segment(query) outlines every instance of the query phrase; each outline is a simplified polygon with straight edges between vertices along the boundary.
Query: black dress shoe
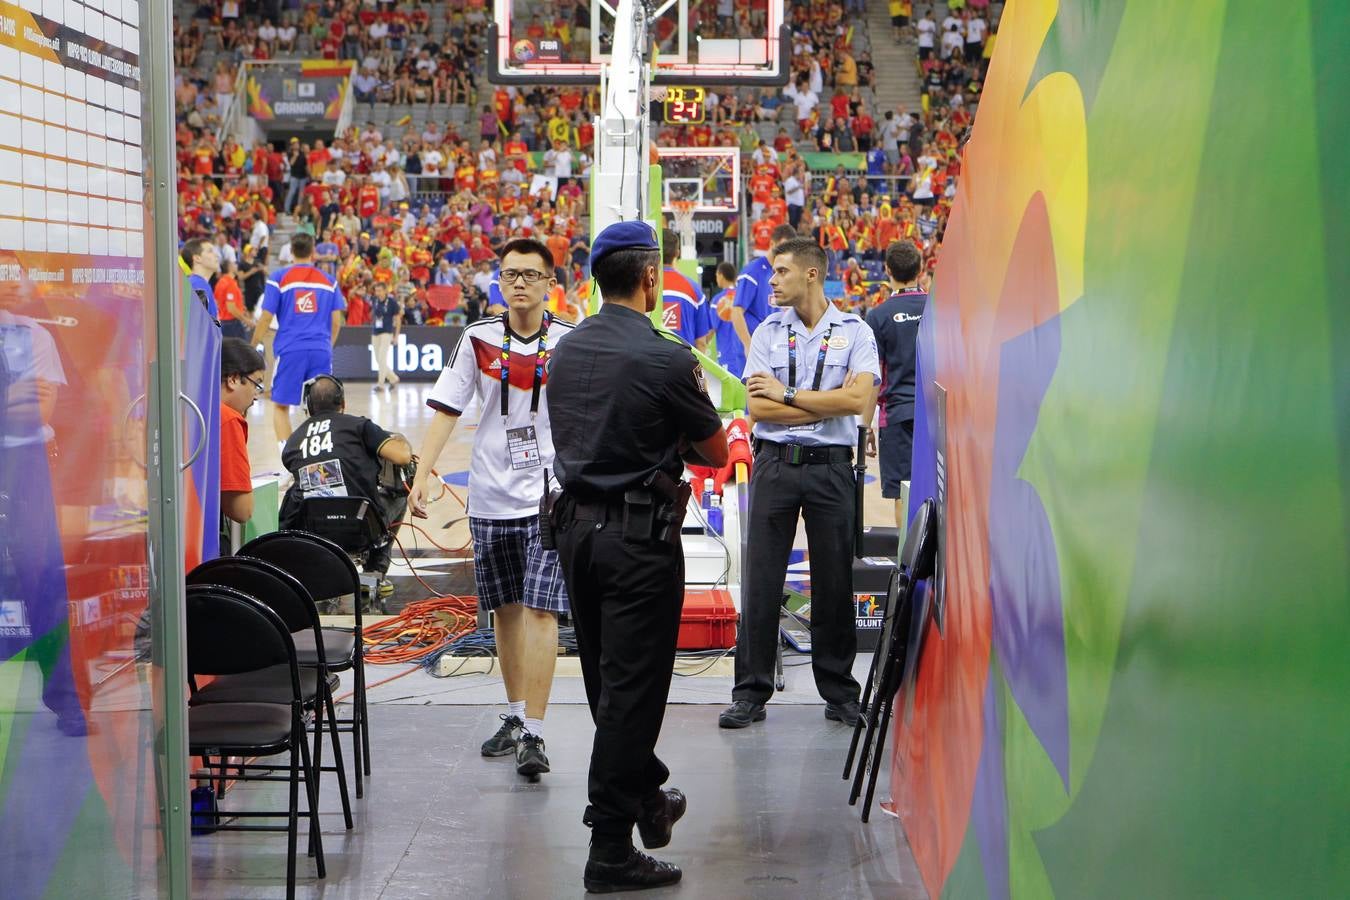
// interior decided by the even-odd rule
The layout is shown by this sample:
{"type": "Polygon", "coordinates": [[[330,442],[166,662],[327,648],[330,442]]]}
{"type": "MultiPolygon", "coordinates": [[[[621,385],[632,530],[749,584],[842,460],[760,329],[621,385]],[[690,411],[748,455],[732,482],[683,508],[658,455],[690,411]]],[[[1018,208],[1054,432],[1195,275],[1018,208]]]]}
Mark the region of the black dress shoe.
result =
{"type": "Polygon", "coordinates": [[[587,861],[583,879],[586,890],[593,893],[611,893],[658,888],[678,883],[682,876],[681,870],[673,864],[655,859],[633,848],[628,857],[620,863],[607,863],[592,859],[587,861]]]}
{"type": "Polygon", "coordinates": [[[827,720],[839,721],[850,727],[856,726],[860,715],[860,707],[858,701],[849,701],[842,704],[834,704],[826,703],[824,715],[827,720]]]}
{"type": "Polygon", "coordinates": [[[766,713],[764,704],[743,700],[736,700],[719,715],[719,727],[730,729],[745,728],[753,722],[765,720],[766,713]]]}
{"type": "Polygon", "coordinates": [[[637,825],[643,845],[646,849],[656,849],[667,846],[670,842],[674,825],[684,814],[687,808],[686,796],[679,789],[668,789],[663,791],[663,803],[647,818],[638,821],[637,825]]]}

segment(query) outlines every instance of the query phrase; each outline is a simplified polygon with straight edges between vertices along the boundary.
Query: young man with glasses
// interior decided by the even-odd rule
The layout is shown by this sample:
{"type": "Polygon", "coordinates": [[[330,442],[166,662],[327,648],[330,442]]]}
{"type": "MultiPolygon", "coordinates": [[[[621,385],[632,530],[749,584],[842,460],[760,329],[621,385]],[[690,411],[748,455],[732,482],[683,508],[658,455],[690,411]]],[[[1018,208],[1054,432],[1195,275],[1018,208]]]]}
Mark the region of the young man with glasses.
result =
{"type": "MultiPolygon", "coordinates": [[[[247,411],[264,390],[261,379],[265,371],[265,362],[261,354],[242,338],[228,337],[223,340],[221,365],[220,506],[223,518],[243,525],[253,517],[253,500],[251,466],[247,447],[248,433],[247,411]]],[[[221,550],[228,552],[228,522],[221,521],[221,550]]]]}
{"type": "Polygon", "coordinates": [[[494,627],[508,703],[499,731],[482,744],[481,753],[489,758],[515,754],[518,774],[533,778],[550,770],[543,742],[543,720],[551,689],[557,650],[557,615],[568,611],[568,600],[556,552],[541,547],[537,509],[554,456],[546,393],[548,355],[572,329],[572,325],[547,313],[545,300],[555,284],[553,256],[547,246],[535,239],[517,238],[502,247],[499,284],[508,312],[477,320],[466,328],[426,402],[436,412],[426,434],[409,502],[413,515],[425,518],[429,475],[463,412],[477,395],[483,411],[473,440],[468,503],[479,603],[494,614],[494,627]]]}

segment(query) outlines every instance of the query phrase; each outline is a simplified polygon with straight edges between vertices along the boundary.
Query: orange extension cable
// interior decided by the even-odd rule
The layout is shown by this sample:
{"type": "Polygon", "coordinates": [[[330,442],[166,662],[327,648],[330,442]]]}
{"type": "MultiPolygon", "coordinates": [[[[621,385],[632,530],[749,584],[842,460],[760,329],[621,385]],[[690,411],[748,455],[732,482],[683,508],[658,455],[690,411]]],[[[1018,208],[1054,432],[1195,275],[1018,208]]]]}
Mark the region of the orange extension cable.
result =
{"type": "MultiPolygon", "coordinates": [[[[416,570],[411,559],[396,534],[394,539],[417,582],[428,591],[428,598],[410,603],[397,615],[384,621],[364,626],[365,662],[378,665],[405,664],[419,665],[430,656],[477,628],[477,597],[471,596],[442,595],[430,586],[416,570]]],[[[422,527],[411,522],[400,522],[392,526],[410,529],[444,552],[460,552],[470,547],[471,539],[460,546],[452,548],[441,545],[422,527]]],[[[440,496],[448,492],[464,507],[463,499],[438,478],[444,490],[440,496]]]]}

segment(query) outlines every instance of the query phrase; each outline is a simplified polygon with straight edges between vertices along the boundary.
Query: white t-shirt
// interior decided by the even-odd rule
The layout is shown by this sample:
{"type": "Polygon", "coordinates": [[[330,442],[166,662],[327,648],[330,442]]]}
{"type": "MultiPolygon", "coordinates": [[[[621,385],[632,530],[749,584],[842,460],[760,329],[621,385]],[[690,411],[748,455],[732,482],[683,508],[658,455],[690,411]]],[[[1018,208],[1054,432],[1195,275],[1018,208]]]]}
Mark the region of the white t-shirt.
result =
{"type": "MultiPolygon", "coordinates": [[[[0,353],[10,374],[12,385],[28,382],[42,381],[55,385],[66,385],[67,381],[55,341],[48,331],[31,318],[0,309],[0,353]]],[[[0,448],[9,449],[32,444],[50,442],[54,437],[54,431],[50,425],[38,422],[36,416],[21,423],[19,416],[14,416],[5,422],[9,430],[0,435],[0,448]]]]}
{"type": "Polygon", "coordinates": [[[983,41],[987,27],[986,22],[981,18],[975,18],[970,20],[967,24],[966,41],[976,43],[983,41]]]}
{"type": "Polygon", "coordinates": [[[571,150],[563,150],[557,151],[554,160],[554,173],[557,177],[561,178],[572,177],[573,161],[571,150]]]}
{"type": "MultiPolygon", "coordinates": [[[[507,418],[501,416],[501,355],[506,326],[503,315],[480,319],[465,328],[451,358],[426,399],[431,408],[460,416],[475,398],[480,402],[481,416],[474,438],[470,464],[468,510],[471,517],[498,520],[525,518],[536,514],[543,489],[544,469],[552,469],[554,454],[547,401],[547,371],[543,372],[537,416],[530,409],[537,360],[538,334],[527,338],[512,333],[508,374],[510,381],[507,418]]],[[[547,326],[546,351],[550,353],[574,326],[556,318],[547,326]]]]}
{"type": "Polygon", "coordinates": [[[936,30],[936,23],[929,19],[922,19],[915,26],[918,34],[917,41],[917,46],[931,48],[934,46],[934,37],[936,30]]]}
{"type": "Polygon", "coordinates": [[[942,40],[943,57],[950,55],[953,51],[961,49],[964,45],[964,40],[959,31],[955,30],[944,33],[942,40]]]}
{"type": "Polygon", "coordinates": [[[960,31],[962,27],[962,20],[953,15],[950,15],[942,21],[941,29],[944,33],[950,30],[954,26],[960,31]]]}
{"type": "Polygon", "coordinates": [[[249,241],[255,249],[259,248],[269,243],[269,230],[265,221],[258,219],[252,228],[249,241]]]}
{"type": "Polygon", "coordinates": [[[808,119],[812,111],[818,104],[818,97],[814,92],[808,91],[804,93],[798,93],[793,101],[797,110],[798,121],[808,119]]]}

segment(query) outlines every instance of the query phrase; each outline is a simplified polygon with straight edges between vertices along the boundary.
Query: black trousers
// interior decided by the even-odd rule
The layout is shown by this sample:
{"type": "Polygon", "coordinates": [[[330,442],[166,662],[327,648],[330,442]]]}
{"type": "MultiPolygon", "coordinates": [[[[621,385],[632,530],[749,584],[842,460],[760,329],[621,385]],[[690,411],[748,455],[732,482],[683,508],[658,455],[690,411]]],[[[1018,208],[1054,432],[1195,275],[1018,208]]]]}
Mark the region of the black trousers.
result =
{"type": "Polygon", "coordinates": [[[820,697],[832,704],[859,700],[860,687],[851,672],[856,654],[856,628],[852,581],[855,481],[849,462],[792,465],[763,452],[756,456],[750,482],[748,543],[736,653],[733,699],[764,703],[772,696],[780,613],[787,566],[800,514],[804,518],[809,552],[811,611],[812,670],[820,697]]]}
{"type": "Polygon", "coordinates": [[[681,549],[664,542],[627,542],[622,535],[622,506],[614,506],[608,514],[580,517],[570,500],[565,500],[555,538],[569,597],[586,691],[595,729],[589,776],[589,805],[582,820],[592,827],[594,843],[613,844],[630,841],[633,824],[647,811],[663,803],[661,789],[670,773],[654,752],[663,721],[672,675],[684,590],[684,562],[681,549]]]}

